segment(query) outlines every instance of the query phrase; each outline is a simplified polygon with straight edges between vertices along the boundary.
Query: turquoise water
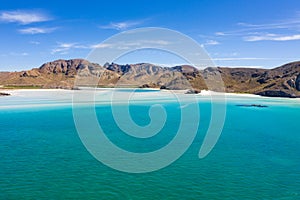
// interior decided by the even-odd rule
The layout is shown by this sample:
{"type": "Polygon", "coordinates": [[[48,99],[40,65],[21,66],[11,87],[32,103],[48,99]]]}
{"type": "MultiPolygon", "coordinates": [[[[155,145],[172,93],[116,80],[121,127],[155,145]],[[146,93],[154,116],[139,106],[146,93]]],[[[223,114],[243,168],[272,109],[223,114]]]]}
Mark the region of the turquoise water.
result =
{"type": "MultiPolygon", "coordinates": [[[[0,105],[7,106],[0,109],[0,199],[221,199],[300,199],[300,134],[299,130],[300,108],[299,101],[291,100],[245,97],[228,99],[226,119],[222,134],[217,144],[211,153],[203,159],[198,158],[199,150],[210,121],[211,107],[209,100],[200,100],[201,119],[197,136],[187,152],[179,159],[166,168],[146,174],[131,174],[117,171],[106,166],[94,158],[85,148],[79,138],[74,123],[71,105],[28,107],[20,107],[6,108],[10,101],[16,104],[27,98],[16,97],[0,98],[0,105]],[[239,107],[235,105],[254,102],[270,106],[265,108],[247,107],[239,107]]],[[[130,137],[123,133],[114,122],[110,105],[97,105],[96,110],[101,126],[106,133],[108,138],[121,148],[135,152],[147,152],[159,149],[168,143],[174,137],[180,121],[180,108],[177,102],[163,102],[168,117],[165,126],[157,136],[147,139],[138,139],[130,137]]],[[[153,102],[146,102],[142,104],[131,103],[130,108],[131,114],[135,122],[140,125],[145,125],[149,123],[148,111],[153,102]]],[[[52,104],[61,103],[66,100],[45,97],[44,101],[52,104]]],[[[33,97],[30,105],[34,105],[34,101],[42,102],[41,98],[33,97]]]]}

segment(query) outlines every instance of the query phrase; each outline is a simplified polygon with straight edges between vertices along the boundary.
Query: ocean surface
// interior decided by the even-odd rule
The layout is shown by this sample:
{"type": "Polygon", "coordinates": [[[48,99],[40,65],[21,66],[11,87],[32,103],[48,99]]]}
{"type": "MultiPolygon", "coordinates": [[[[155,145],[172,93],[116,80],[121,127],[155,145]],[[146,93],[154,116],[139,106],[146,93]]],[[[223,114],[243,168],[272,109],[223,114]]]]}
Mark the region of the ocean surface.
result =
{"type": "MultiPolygon", "coordinates": [[[[94,158],[84,146],[77,131],[73,117],[72,99],[74,91],[21,90],[12,92],[12,96],[0,98],[0,199],[198,199],[239,199],[276,199],[281,200],[300,199],[300,131],[299,127],[300,113],[300,99],[267,98],[245,95],[226,95],[226,104],[221,100],[215,99],[211,100],[210,95],[196,95],[197,103],[199,107],[200,121],[189,120],[190,125],[198,123],[197,135],[185,153],[178,159],[166,167],[159,170],[147,173],[126,173],[111,168],[94,158]],[[201,160],[198,155],[212,117],[212,100],[219,104],[224,104],[226,111],[225,123],[219,140],[211,152],[201,160]],[[255,107],[251,104],[263,105],[268,107],[255,107]]],[[[131,152],[142,153],[154,151],[162,148],[175,138],[181,119],[181,113],[184,108],[178,101],[178,95],[187,104],[195,95],[173,94],[154,90],[138,90],[133,93],[131,89],[121,89],[116,91],[118,99],[116,106],[128,106],[133,121],[140,126],[145,126],[150,123],[149,110],[153,105],[161,105],[165,110],[167,116],[164,126],[158,134],[152,137],[144,139],[129,136],[120,129],[114,119],[111,102],[112,90],[106,89],[96,90],[95,97],[95,110],[101,127],[111,141],[120,148],[131,152]]],[[[79,108],[85,109],[90,103],[85,95],[78,95],[83,97],[79,108]]]]}

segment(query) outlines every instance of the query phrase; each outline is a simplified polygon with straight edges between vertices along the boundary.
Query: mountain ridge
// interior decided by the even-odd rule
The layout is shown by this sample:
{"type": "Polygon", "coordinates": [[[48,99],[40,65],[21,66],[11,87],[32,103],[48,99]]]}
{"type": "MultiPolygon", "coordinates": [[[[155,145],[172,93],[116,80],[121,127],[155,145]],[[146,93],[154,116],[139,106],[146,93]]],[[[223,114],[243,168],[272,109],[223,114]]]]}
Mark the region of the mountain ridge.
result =
{"type": "MultiPolygon", "coordinates": [[[[292,62],[272,69],[219,67],[213,68],[209,67],[200,71],[191,65],[179,65],[172,67],[164,67],[149,63],[126,64],[124,65],[113,63],[107,63],[102,66],[96,63],[92,63],[84,59],[72,59],[66,60],[60,59],[45,63],[39,67],[29,70],[17,72],[0,72],[0,85],[7,86],[35,86],[43,88],[57,88],[72,89],[74,86],[74,82],[80,71],[80,77],[88,77],[97,80],[97,85],[104,87],[126,86],[139,87],[170,88],[168,89],[192,89],[199,90],[208,89],[207,84],[208,81],[214,81],[214,75],[219,74],[222,78],[225,92],[258,94],[263,96],[282,97],[300,97],[300,61],[292,62]]],[[[83,80],[79,84],[85,86],[90,84],[83,80]]]]}

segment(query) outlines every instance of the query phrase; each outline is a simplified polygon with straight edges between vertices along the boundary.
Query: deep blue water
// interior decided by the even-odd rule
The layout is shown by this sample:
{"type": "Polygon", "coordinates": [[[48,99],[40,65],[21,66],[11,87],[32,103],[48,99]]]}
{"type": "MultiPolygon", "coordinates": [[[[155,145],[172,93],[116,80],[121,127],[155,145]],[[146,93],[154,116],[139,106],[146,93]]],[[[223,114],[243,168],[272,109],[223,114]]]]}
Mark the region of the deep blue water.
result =
{"type": "MultiPolygon", "coordinates": [[[[0,199],[131,199],[296,199],[300,199],[300,133],[299,128],[300,108],[298,104],[283,100],[279,103],[263,100],[264,104],[270,106],[265,108],[247,107],[238,107],[239,100],[229,100],[227,104],[226,120],[222,134],[217,144],[211,153],[203,159],[199,159],[198,153],[210,121],[210,103],[205,101],[199,103],[201,114],[201,119],[197,135],[193,143],[184,155],[168,167],[157,171],[143,174],[133,174],[121,172],[110,168],[95,159],[85,148],[78,136],[73,119],[72,108],[68,106],[12,109],[0,109],[0,199]]],[[[180,109],[177,103],[163,103],[168,115],[166,123],[160,133],[150,139],[139,139],[131,137],[123,133],[114,122],[110,105],[98,105],[96,110],[100,124],[110,140],[123,149],[134,152],[147,152],[156,150],[161,148],[174,138],[180,122],[180,109]]],[[[134,121],[140,125],[145,125],[151,122],[147,112],[152,104],[148,102],[144,104],[130,104],[130,110],[134,121]]]]}

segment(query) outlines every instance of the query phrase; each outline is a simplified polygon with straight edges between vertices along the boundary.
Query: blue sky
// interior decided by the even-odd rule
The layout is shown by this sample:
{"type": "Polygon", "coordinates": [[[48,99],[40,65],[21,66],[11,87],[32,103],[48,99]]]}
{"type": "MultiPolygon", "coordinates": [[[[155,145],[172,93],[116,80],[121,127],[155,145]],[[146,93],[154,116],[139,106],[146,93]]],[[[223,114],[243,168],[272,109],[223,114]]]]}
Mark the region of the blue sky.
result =
{"type": "MultiPolygon", "coordinates": [[[[170,1],[166,0],[113,1],[65,1],[16,0],[12,1],[1,1],[0,6],[0,56],[1,60],[0,71],[10,71],[28,69],[35,67],[39,67],[42,63],[58,59],[85,58],[95,45],[100,43],[109,37],[120,32],[134,28],[147,27],[162,27],[176,30],[191,37],[204,47],[214,61],[216,65],[221,66],[259,67],[272,68],[288,62],[300,60],[300,0],[230,0],[224,1],[212,0],[170,1]]],[[[139,56],[129,56],[127,60],[123,59],[119,62],[142,62],[146,61],[158,63],[169,64],[166,56],[156,60],[147,59],[148,54],[144,52],[144,58],[139,56]]],[[[150,56],[155,57],[152,52],[150,56]]]]}

